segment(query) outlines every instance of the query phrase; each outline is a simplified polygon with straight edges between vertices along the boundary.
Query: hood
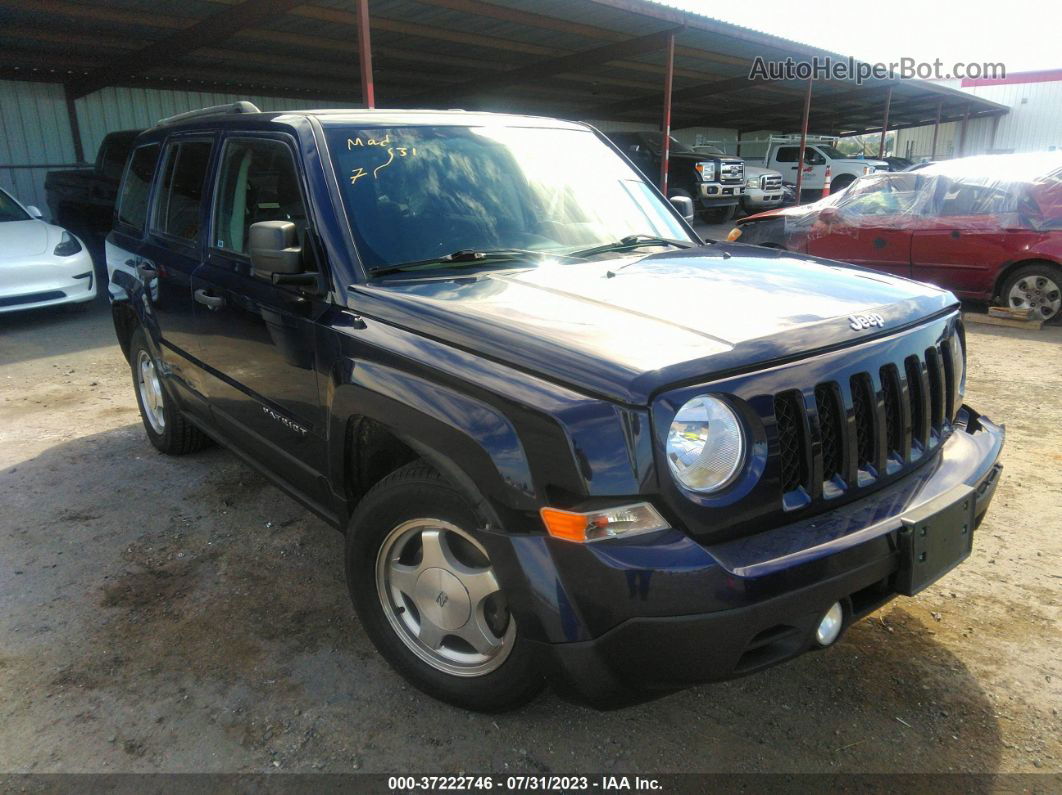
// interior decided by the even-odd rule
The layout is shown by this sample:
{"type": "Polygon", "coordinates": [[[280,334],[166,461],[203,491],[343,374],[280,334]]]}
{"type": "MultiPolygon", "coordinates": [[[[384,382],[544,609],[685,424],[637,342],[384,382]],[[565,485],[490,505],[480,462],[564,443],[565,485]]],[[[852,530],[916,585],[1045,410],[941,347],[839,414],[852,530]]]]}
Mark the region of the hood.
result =
{"type": "Polygon", "coordinates": [[[777,176],[781,178],[784,176],[779,171],[761,166],[755,166],[749,165],[747,161],[745,164],[745,175],[746,177],[777,176]]]}
{"type": "Polygon", "coordinates": [[[818,349],[865,341],[876,334],[889,334],[957,304],[951,293],[903,279],[813,258],[749,246],[718,244],[689,250],[576,264],[543,265],[534,269],[452,278],[426,278],[352,287],[349,304],[353,311],[416,331],[574,388],[631,405],[646,405],[657,391],[679,382],[706,381],[718,374],[805,355],[818,349]],[[854,331],[848,316],[872,312],[883,315],[884,330],[854,331]]]}
{"type": "Polygon", "coordinates": [[[0,260],[15,259],[43,254],[47,250],[49,239],[49,225],[39,220],[31,220],[0,222],[0,260]]]}
{"type": "Polygon", "coordinates": [[[885,161],[875,159],[863,158],[846,158],[832,161],[838,163],[846,163],[872,166],[876,168],[888,168],[888,163],[885,161]]]}

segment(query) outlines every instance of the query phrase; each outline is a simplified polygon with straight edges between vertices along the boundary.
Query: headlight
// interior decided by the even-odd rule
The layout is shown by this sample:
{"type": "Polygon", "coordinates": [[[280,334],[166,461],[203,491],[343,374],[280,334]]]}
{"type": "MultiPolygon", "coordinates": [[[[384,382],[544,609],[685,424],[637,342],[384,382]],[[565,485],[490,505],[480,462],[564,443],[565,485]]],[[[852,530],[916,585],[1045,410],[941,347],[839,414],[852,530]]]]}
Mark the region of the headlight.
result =
{"type": "Polygon", "coordinates": [[[754,189],[760,187],[760,178],[756,177],[752,177],[746,180],[746,187],[754,189]]]}
{"type": "Polygon", "coordinates": [[[81,251],[82,247],[76,238],[67,232],[63,231],[60,241],[52,252],[57,256],[71,256],[81,251]]]}
{"type": "Polygon", "coordinates": [[[701,180],[707,182],[712,181],[715,176],[715,166],[714,162],[708,161],[695,163],[695,168],[699,175],[701,180]]]}
{"type": "Polygon", "coordinates": [[[666,445],[666,454],[671,474],[685,488],[698,493],[708,493],[720,490],[731,482],[737,474],[744,460],[746,443],[743,429],[737,415],[724,401],[709,395],[694,397],[681,407],[669,429],[666,445]]]}

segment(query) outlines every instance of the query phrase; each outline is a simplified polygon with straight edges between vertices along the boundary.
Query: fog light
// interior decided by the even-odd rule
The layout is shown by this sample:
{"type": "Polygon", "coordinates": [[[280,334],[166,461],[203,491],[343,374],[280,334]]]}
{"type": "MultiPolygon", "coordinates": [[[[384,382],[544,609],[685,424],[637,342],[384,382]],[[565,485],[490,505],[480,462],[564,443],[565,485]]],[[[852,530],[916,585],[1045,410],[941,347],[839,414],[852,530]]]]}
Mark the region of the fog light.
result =
{"type": "Polygon", "coordinates": [[[826,612],[820,622],[816,630],[816,640],[819,645],[825,647],[831,645],[839,636],[843,623],[843,608],[839,602],[835,602],[826,612]]]}

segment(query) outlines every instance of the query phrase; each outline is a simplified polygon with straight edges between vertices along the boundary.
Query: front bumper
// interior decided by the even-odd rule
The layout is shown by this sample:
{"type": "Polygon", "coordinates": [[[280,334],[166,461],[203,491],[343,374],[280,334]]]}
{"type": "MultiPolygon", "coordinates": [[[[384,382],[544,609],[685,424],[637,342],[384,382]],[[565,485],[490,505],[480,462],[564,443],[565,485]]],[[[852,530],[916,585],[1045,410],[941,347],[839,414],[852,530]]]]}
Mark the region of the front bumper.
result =
{"type": "Polygon", "coordinates": [[[767,193],[760,190],[754,190],[748,189],[742,198],[741,205],[747,209],[766,209],[780,206],[784,197],[783,191],[779,190],[777,192],[767,193]]]}
{"type": "Polygon", "coordinates": [[[15,263],[0,263],[0,313],[39,308],[62,304],[90,301],[96,297],[97,288],[92,259],[87,249],[83,246],[81,251],[69,257],[59,257],[44,255],[36,259],[29,259],[15,263]]]}
{"type": "Polygon", "coordinates": [[[741,184],[702,183],[699,186],[699,196],[702,206],[721,206],[737,204],[745,193],[745,186],[741,184]]]}
{"type": "Polygon", "coordinates": [[[719,680],[751,673],[816,648],[814,633],[819,620],[832,603],[840,601],[845,611],[845,628],[897,595],[900,558],[898,536],[906,518],[916,514],[932,501],[964,485],[973,489],[975,528],[986,512],[998,480],[1004,430],[964,406],[952,435],[933,459],[901,481],[833,511],[737,540],[702,546],[677,529],[638,539],[582,545],[538,537],[512,541],[529,589],[512,605],[519,621],[529,631],[560,689],[600,705],[630,702],[695,683],[719,680]]]}

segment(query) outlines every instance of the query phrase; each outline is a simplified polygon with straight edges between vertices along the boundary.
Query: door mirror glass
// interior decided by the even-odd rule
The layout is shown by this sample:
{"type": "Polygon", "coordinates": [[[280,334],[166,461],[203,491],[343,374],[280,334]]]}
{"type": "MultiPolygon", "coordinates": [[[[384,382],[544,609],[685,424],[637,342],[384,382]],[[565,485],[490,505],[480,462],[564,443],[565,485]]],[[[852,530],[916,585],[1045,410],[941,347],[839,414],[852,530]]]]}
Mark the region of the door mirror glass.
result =
{"type": "Polygon", "coordinates": [[[273,273],[285,274],[299,273],[304,270],[302,263],[302,248],[298,245],[296,227],[294,223],[289,221],[265,221],[252,224],[249,229],[248,246],[251,263],[257,275],[270,278],[273,273]]]}
{"type": "Polygon", "coordinates": [[[674,207],[678,210],[685,220],[690,221],[694,220],[694,206],[691,197],[680,195],[670,196],[669,200],[674,207]]]}

